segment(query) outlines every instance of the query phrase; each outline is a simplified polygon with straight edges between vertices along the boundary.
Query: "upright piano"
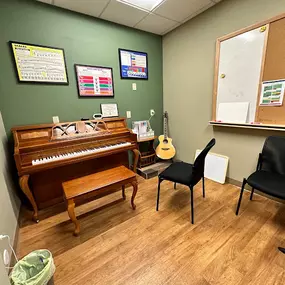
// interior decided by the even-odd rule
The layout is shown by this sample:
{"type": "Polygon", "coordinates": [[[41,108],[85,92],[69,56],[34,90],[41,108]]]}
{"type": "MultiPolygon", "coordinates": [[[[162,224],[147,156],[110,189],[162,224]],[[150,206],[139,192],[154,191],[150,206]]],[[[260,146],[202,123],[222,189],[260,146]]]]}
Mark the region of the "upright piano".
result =
{"type": "Polygon", "coordinates": [[[137,137],[128,129],[124,118],[110,118],[98,120],[81,121],[53,124],[47,124],[27,126],[23,126],[12,128],[14,140],[14,157],[18,171],[20,187],[32,205],[33,209],[33,219],[38,222],[38,210],[61,202],[63,201],[62,188],[62,182],[87,175],[99,171],[122,165],[129,167],[128,151],[133,152],[133,170],[136,171],[136,167],[139,156],[137,141],[137,137]]]}

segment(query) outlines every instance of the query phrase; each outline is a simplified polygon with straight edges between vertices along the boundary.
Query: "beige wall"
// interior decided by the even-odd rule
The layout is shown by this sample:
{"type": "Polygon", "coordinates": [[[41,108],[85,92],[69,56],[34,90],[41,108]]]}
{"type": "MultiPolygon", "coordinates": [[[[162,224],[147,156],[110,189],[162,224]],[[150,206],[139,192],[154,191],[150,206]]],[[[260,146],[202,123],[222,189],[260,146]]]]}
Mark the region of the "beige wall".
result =
{"type": "Polygon", "coordinates": [[[193,161],[195,150],[204,146],[210,138],[215,137],[217,142],[213,151],[230,157],[228,176],[233,179],[241,181],[244,176],[248,176],[255,168],[258,154],[261,149],[266,137],[273,134],[282,135],[284,133],[277,132],[216,127],[208,126],[208,122],[211,118],[213,80],[214,74],[215,42],[217,38],[255,23],[285,12],[285,1],[277,0],[225,0],[175,30],[163,38],[164,110],[168,111],[170,120],[169,124],[170,134],[177,149],[179,159],[189,162],[193,161]]]}
{"type": "MultiPolygon", "coordinates": [[[[15,194],[14,185],[11,178],[9,173],[7,159],[8,156],[6,147],[7,145],[7,139],[2,120],[1,113],[0,111],[0,234],[9,235],[13,246],[14,237],[16,232],[17,226],[20,203],[19,200],[15,194]]],[[[6,248],[11,253],[7,243],[7,239],[3,239],[5,240],[0,241],[0,254],[2,257],[3,251],[6,248]]],[[[2,260],[0,260],[0,280],[2,280],[1,277],[2,264],[2,260]]]]}
{"type": "Polygon", "coordinates": [[[2,257],[0,255],[0,279],[1,283],[0,284],[3,285],[10,285],[10,283],[8,277],[7,272],[3,263],[2,257]]]}

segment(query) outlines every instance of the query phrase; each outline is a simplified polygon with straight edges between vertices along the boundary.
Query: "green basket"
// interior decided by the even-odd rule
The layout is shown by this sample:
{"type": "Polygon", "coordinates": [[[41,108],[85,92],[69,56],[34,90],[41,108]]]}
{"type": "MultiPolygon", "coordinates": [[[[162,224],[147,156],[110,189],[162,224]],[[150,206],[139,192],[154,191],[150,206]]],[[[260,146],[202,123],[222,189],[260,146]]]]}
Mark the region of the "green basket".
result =
{"type": "Polygon", "coordinates": [[[55,271],[55,267],[52,255],[50,251],[41,249],[43,250],[37,250],[32,252],[19,261],[17,263],[11,272],[9,277],[12,285],[46,285],[51,280],[53,276],[55,271]]]}

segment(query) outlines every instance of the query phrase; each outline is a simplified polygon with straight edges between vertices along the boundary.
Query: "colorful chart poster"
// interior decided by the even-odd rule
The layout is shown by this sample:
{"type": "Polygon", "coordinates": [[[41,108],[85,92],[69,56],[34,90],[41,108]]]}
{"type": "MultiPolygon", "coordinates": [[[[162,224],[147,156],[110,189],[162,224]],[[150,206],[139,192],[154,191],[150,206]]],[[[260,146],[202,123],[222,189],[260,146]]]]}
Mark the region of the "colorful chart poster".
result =
{"type": "Polygon", "coordinates": [[[285,80],[280,80],[276,81],[271,81],[263,82],[262,87],[262,89],[260,99],[260,106],[281,106],[283,103],[284,94],[285,90],[285,80]]]}
{"type": "Polygon", "coordinates": [[[114,95],[113,77],[112,68],[106,67],[93,66],[79,65],[75,65],[79,96],[86,97],[113,97],[114,95]]]}
{"type": "Polygon", "coordinates": [[[68,84],[68,80],[63,49],[54,48],[41,46],[22,43],[14,42],[10,42],[12,49],[15,61],[19,82],[49,83],[52,84],[68,84]]]}
{"type": "Polygon", "coordinates": [[[119,49],[120,68],[121,76],[122,79],[148,79],[148,60],[147,53],[134,51],[119,49]]]}

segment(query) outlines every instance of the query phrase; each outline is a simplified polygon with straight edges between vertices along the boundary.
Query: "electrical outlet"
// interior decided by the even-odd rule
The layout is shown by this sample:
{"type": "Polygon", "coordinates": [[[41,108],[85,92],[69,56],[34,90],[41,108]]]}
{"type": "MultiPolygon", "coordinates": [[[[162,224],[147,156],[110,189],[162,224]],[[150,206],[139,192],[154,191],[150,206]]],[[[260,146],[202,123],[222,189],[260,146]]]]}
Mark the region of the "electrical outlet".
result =
{"type": "Polygon", "coordinates": [[[126,114],[128,119],[132,118],[131,117],[131,111],[127,111],[126,114]]]}
{"type": "Polygon", "coordinates": [[[54,124],[59,123],[59,117],[58,116],[54,116],[52,117],[53,121],[54,124]]]}
{"type": "Polygon", "coordinates": [[[5,266],[9,266],[10,262],[10,257],[8,251],[5,249],[3,253],[3,261],[5,266]]]}
{"type": "Polygon", "coordinates": [[[135,91],[137,90],[137,84],[136,83],[132,83],[132,90],[135,91]]]}
{"type": "Polygon", "coordinates": [[[155,110],[153,109],[151,109],[150,112],[151,117],[155,115],[155,110]]]}

